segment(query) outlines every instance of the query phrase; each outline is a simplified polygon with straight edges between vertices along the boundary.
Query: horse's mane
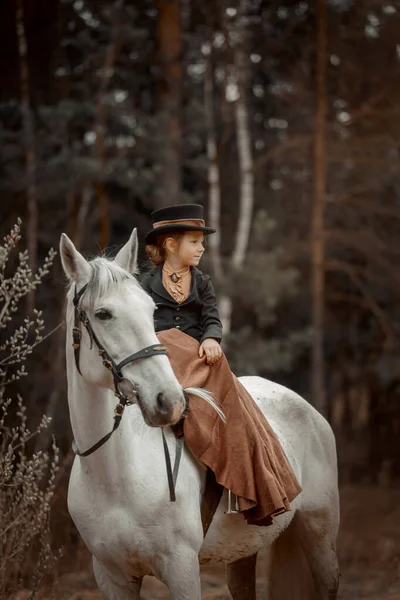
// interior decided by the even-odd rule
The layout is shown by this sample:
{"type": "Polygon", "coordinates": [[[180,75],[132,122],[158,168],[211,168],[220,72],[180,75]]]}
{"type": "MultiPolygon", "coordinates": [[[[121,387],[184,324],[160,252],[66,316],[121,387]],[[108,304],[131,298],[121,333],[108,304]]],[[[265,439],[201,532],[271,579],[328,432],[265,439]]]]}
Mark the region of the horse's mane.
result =
{"type": "Polygon", "coordinates": [[[129,280],[140,288],[140,285],[134,276],[132,275],[114,261],[103,256],[101,257],[96,257],[88,262],[91,273],[84,296],[86,301],[91,305],[93,304],[94,300],[98,299],[105,295],[110,289],[125,281],[129,280]]]}

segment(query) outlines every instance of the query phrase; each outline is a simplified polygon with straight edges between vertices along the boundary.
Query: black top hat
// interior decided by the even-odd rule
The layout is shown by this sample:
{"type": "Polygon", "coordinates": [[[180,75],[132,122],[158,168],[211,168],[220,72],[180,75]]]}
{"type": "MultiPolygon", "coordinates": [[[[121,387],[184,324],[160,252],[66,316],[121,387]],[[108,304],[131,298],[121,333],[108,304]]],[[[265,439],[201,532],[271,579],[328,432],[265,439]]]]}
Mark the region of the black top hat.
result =
{"type": "Polygon", "coordinates": [[[206,226],[203,217],[203,206],[196,204],[180,204],[156,210],[151,214],[153,226],[152,230],[148,232],[145,238],[147,244],[154,244],[158,236],[165,233],[171,232],[202,231],[205,235],[213,233],[217,230],[206,226]]]}

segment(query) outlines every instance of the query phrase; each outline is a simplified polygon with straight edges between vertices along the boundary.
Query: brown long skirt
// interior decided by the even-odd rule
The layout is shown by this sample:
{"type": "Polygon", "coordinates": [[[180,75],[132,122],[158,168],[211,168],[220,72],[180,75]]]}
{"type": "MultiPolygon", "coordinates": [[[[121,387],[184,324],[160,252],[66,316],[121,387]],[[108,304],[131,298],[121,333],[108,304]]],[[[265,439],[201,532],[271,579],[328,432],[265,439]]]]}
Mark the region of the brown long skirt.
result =
{"type": "Polygon", "coordinates": [[[219,403],[226,417],[226,425],[208,403],[194,395],[190,396],[188,413],[184,421],[184,431],[185,441],[192,454],[214,472],[217,482],[238,496],[240,508],[249,524],[266,525],[272,523],[271,518],[290,509],[290,502],[300,493],[301,488],[284,452],[273,430],[253,399],[231,371],[225,355],[212,366],[207,365],[205,358],[198,358],[199,342],[176,328],[157,333],[159,341],[166,346],[173,371],[183,388],[196,386],[212,392],[219,403]]]}

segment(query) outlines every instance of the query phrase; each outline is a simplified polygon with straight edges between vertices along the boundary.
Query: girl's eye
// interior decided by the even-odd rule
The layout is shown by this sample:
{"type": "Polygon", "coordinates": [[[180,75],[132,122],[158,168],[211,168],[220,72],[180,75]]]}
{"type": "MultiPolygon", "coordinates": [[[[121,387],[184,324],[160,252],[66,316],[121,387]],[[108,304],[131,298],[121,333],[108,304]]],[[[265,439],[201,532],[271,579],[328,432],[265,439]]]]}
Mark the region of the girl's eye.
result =
{"type": "Polygon", "coordinates": [[[95,314],[96,318],[97,318],[100,320],[104,321],[108,320],[112,318],[112,316],[111,312],[105,309],[99,309],[95,314]]]}

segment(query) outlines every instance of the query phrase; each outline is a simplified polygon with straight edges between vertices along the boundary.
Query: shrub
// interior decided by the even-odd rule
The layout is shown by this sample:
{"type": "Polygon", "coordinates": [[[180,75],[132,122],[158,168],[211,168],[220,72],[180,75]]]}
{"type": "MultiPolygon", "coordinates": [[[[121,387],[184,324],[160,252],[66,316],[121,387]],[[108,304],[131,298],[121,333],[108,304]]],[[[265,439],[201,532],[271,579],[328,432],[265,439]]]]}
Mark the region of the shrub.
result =
{"type": "Polygon", "coordinates": [[[49,425],[50,420],[44,416],[39,425],[29,430],[27,410],[21,397],[17,392],[19,379],[27,376],[26,362],[36,346],[42,341],[44,325],[41,313],[35,310],[33,315],[21,319],[21,300],[34,291],[48,272],[56,255],[52,249],[36,274],[31,272],[27,251],[16,254],[15,250],[21,238],[21,223],[19,220],[0,246],[0,600],[11,598],[22,585],[30,590],[30,598],[34,598],[46,575],[52,568],[56,559],[50,547],[49,520],[59,456],[54,440],[51,453],[43,451],[30,452],[30,441],[49,425]],[[27,565],[33,559],[36,566],[28,577],[27,565]],[[13,393],[8,397],[9,389],[13,393]]]}

